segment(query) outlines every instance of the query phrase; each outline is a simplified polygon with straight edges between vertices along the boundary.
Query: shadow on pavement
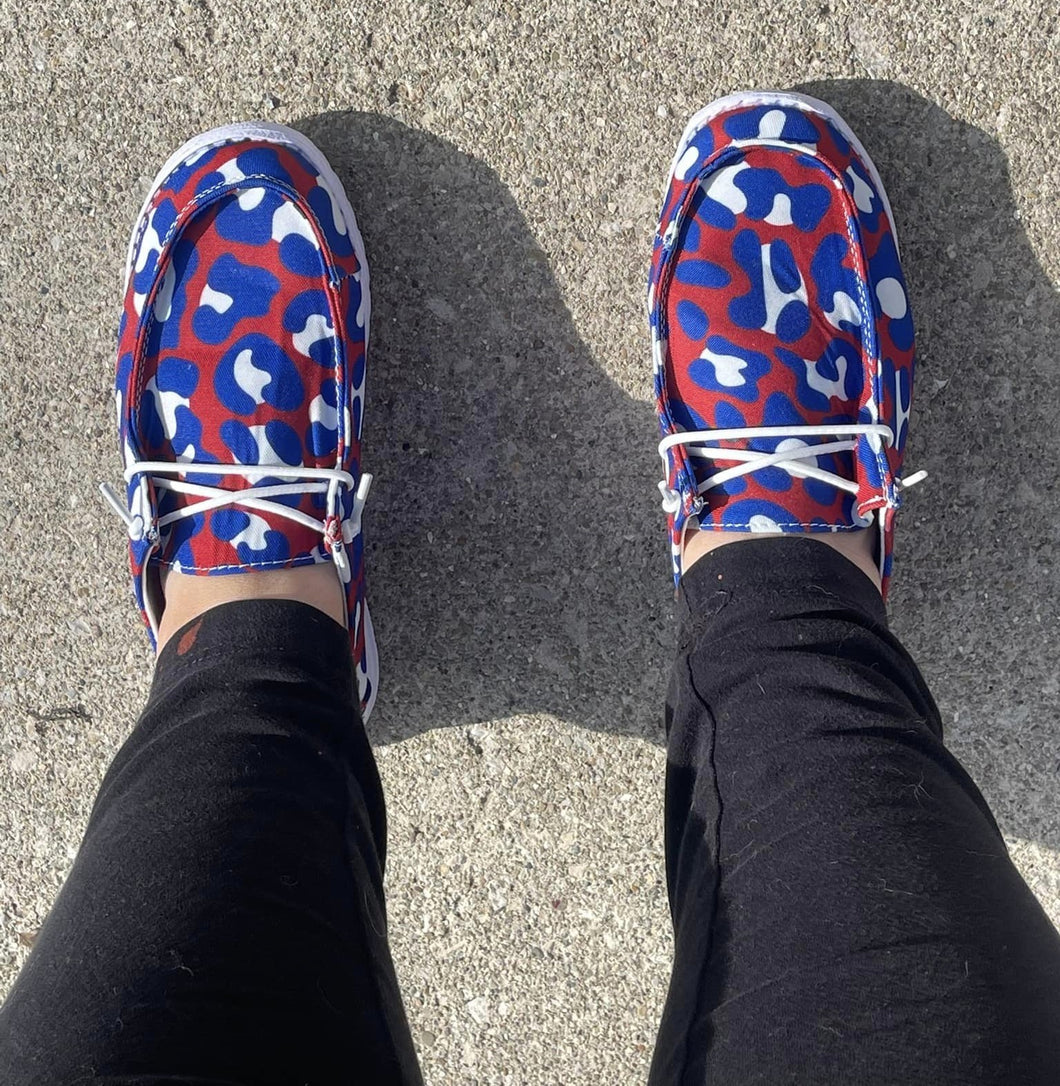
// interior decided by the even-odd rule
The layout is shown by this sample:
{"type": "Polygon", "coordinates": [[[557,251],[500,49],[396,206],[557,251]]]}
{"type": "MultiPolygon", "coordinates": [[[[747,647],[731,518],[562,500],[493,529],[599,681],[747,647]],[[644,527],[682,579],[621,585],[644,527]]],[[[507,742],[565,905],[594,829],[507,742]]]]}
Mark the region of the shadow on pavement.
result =
{"type": "MultiPolygon", "coordinates": [[[[582,344],[545,257],[512,196],[493,170],[442,140],[379,115],[351,112],[317,116],[298,126],[322,147],[346,185],[366,240],[371,272],[373,308],[365,425],[365,467],[377,474],[366,516],[368,589],[381,651],[381,694],[371,730],[383,742],[442,726],[544,711],[595,729],[661,737],[662,698],[672,641],[668,562],[657,491],[656,424],[650,404],[634,402],[605,374],[582,344]]],[[[645,394],[651,389],[645,329],[645,394]]]]}
{"type": "MultiPolygon", "coordinates": [[[[378,476],[367,516],[369,589],[382,652],[382,695],[371,727],[378,741],[392,741],[436,727],[544,711],[591,728],[661,740],[661,705],[673,642],[665,542],[656,497],[655,421],[649,404],[632,400],[607,377],[581,342],[546,259],[506,186],[489,167],[440,139],[379,115],[349,112],[315,116],[299,126],[323,148],[347,186],[365,235],[372,270],[373,316],[364,464],[378,476]]],[[[928,468],[933,477],[910,495],[899,536],[892,608],[894,627],[918,657],[941,705],[950,741],[991,800],[1006,831],[1060,848],[1060,818],[1055,797],[1060,689],[1054,668],[1060,522],[1053,510],[1060,448],[1054,437],[1060,306],[1018,219],[1004,154],[996,139],[959,121],[903,85],[846,79],[796,88],[831,102],[858,132],[880,169],[895,209],[918,324],[920,357],[908,469],[928,468]]],[[[645,350],[645,394],[651,377],[645,350]]]]}
{"type": "Polygon", "coordinates": [[[895,587],[891,595],[892,626],[918,659],[943,712],[948,742],[986,793],[1005,831],[1060,849],[1060,681],[1057,676],[1060,582],[1060,517],[1057,513],[1060,447],[1056,439],[1056,406],[1060,399],[1060,297],[1041,267],[1019,218],[1005,153],[995,136],[952,118],[943,109],[901,84],[872,80],[836,80],[794,88],[830,102],[858,133],[880,170],[894,208],[918,332],[918,365],[907,467],[928,469],[932,477],[909,495],[897,537],[895,587]]]}

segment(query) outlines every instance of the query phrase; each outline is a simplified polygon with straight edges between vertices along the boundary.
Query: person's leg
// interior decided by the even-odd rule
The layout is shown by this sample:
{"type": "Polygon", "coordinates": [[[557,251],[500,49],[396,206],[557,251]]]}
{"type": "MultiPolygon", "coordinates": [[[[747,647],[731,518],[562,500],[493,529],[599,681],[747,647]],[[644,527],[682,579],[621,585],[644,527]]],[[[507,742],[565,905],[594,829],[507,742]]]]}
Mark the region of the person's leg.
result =
{"type": "Polygon", "coordinates": [[[358,709],[358,692],[347,631],[305,602],[265,599],[229,603],[209,610],[176,632],[160,654],[149,704],[105,777],[74,867],[0,1015],[0,1080],[7,1086],[63,1086],[68,1083],[312,1084],[420,1082],[415,1056],[387,946],[382,880],[385,833],[384,798],[358,709]]]}
{"type": "Polygon", "coordinates": [[[62,1086],[81,1082],[321,1086],[343,1083],[418,1083],[419,1074],[386,942],[382,884],[384,803],[364,727],[377,690],[377,659],[365,597],[361,514],[370,479],[361,469],[360,443],[369,315],[368,266],[352,208],[321,152],[303,136],[281,126],[251,122],[213,130],[189,141],[162,168],[132,232],[115,386],[128,505],[103,488],[127,528],[134,593],[160,652],[149,707],[107,774],[74,869],[0,1015],[0,1081],[6,1086],[62,1086]]]}
{"type": "Polygon", "coordinates": [[[1043,1084],[1054,1082],[1060,1066],[1060,939],[1012,864],[990,812],[972,781],[944,746],[937,709],[913,661],[889,631],[879,591],[846,559],[816,540],[784,538],[727,545],[701,559],[684,577],[679,598],[680,646],[668,698],[667,871],[675,930],[675,968],[653,1067],[652,1086],[716,1082],[730,1084],[1043,1084]]]}
{"type": "Polygon", "coordinates": [[[690,122],[675,157],[652,263],[649,302],[665,478],[662,487],[679,596],[680,646],[668,697],[667,870],[676,941],[674,972],[652,1071],[652,1086],[722,1083],[999,1084],[1054,1082],[1060,1070],[1060,939],[1012,865],[984,799],[942,743],[939,715],[916,667],[888,630],[883,602],[890,576],[895,514],[903,498],[902,467],[912,394],[914,337],[891,214],[877,171],[853,134],[825,104],[776,91],[731,96],[707,107],[690,122]]]}

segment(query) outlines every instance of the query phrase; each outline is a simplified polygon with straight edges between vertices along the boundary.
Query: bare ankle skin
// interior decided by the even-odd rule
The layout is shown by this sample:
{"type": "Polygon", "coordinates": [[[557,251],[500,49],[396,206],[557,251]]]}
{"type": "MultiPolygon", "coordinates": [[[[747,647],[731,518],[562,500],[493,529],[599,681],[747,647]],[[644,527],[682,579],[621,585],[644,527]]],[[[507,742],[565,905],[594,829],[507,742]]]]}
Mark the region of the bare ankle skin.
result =
{"type": "Polygon", "coordinates": [[[170,572],[163,579],[165,602],[157,639],[159,652],[179,629],[211,608],[230,602],[257,599],[286,599],[299,601],[315,607],[343,626],[347,624],[342,586],[331,562],[272,571],[256,571],[220,576],[199,576],[170,572]]]}
{"type": "MultiPolygon", "coordinates": [[[[877,528],[872,527],[852,532],[807,532],[799,538],[807,538],[831,547],[852,562],[868,576],[877,589],[881,590],[881,578],[873,552],[878,532],[877,528]]],[[[730,532],[707,530],[690,530],[686,535],[682,555],[682,568],[684,573],[702,557],[721,546],[765,538],[777,538],[781,533],[730,532]]]]}

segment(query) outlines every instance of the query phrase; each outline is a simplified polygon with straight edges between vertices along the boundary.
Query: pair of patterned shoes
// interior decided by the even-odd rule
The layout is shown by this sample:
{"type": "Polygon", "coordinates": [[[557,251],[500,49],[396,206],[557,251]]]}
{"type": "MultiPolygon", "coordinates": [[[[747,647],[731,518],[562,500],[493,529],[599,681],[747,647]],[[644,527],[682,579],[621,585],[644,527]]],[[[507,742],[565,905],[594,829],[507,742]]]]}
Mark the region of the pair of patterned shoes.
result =
{"type": "MultiPolygon", "coordinates": [[[[305,136],[278,124],[239,124],[207,132],[181,147],[158,173],[129,244],[116,385],[127,502],[102,489],[127,526],[134,593],[153,639],[163,609],[160,570],[217,575],[331,562],[345,590],[348,623],[365,719],[378,691],[378,660],[365,593],[361,517],[371,477],[362,471],[360,443],[370,308],[368,266],[353,210],[323,155],[305,136]]],[[[663,501],[670,522],[675,580],[680,578],[682,540],[689,527],[743,531],[851,531],[876,523],[884,587],[889,577],[913,372],[913,333],[890,208],[872,161],[841,119],[822,102],[787,93],[748,93],[721,99],[692,118],[675,155],[651,267],[649,307],[664,472],[663,501]]]]}

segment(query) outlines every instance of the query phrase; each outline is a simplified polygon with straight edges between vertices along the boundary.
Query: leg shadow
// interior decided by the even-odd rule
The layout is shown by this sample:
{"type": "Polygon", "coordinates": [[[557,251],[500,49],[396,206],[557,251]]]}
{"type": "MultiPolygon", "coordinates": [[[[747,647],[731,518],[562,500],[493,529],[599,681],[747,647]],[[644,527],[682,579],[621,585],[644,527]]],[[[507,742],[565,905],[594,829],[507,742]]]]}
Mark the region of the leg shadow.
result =
{"type": "Polygon", "coordinates": [[[1057,599],[1060,594],[1060,524],[1056,504],[1060,459],[1055,423],[1060,393],[1060,303],[1056,289],[1041,268],[1018,216],[1004,151],[994,136],[957,120],[909,88],[888,81],[840,79],[795,88],[834,104],[862,139],[878,164],[893,204],[918,327],[918,361],[908,466],[928,469],[932,478],[910,493],[898,537],[891,623],[920,661],[941,707],[950,743],[985,792],[1006,831],[1060,849],[1060,816],[1056,786],[1060,745],[1060,683],[1057,679],[1057,599]]]}
{"type": "Polygon", "coordinates": [[[587,727],[661,738],[662,702],[672,640],[668,558],[656,488],[655,423],[650,400],[650,366],[645,345],[645,402],[634,401],[605,375],[580,340],[545,257],[507,188],[490,168],[445,141],[382,116],[346,111],[309,118],[298,127],[320,145],[347,186],[366,240],[372,276],[373,308],[365,430],[365,467],[377,475],[366,517],[369,591],[381,652],[381,697],[371,726],[376,739],[391,741],[430,728],[546,711],[587,727]]]}
{"type": "MultiPolygon", "coordinates": [[[[673,641],[665,543],[653,485],[658,475],[646,353],[644,402],[632,400],[605,375],[580,340],[545,257],[506,187],[491,169],[445,141],[379,115],[349,112],[308,118],[300,127],[321,145],[348,186],[368,244],[375,289],[364,463],[378,475],[367,518],[370,592],[381,644],[383,692],[372,731],[384,743],[435,727],[544,711],[591,728],[661,739],[660,712],[673,641]]],[[[859,133],[880,168],[894,206],[918,325],[920,355],[908,466],[928,468],[933,478],[910,496],[902,521],[892,602],[893,626],[918,657],[941,705],[951,744],[984,789],[1006,831],[1060,848],[1060,818],[1055,799],[1060,697],[1054,666],[1060,520],[1052,513],[1060,447],[1052,438],[1053,404],[1060,401],[1054,348],[1060,334],[1060,304],[1018,220],[1004,153],[996,140],[897,83],[841,79],[796,88],[832,103],[859,133]]]]}

